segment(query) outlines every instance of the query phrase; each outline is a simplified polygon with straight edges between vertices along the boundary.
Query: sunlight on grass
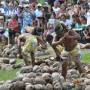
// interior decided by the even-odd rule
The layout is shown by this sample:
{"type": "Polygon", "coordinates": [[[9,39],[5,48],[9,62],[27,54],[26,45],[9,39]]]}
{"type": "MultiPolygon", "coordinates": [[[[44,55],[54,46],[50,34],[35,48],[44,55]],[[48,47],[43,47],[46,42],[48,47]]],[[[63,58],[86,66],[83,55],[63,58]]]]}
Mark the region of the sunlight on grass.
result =
{"type": "MultiPolygon", "coordinates": [[[[4,81],[9,80],[10,80],[16,77],[16,72],[21,69],[13,69],[11,70],[0,70],[0,81],[6,80],[4,81]]],[[[23,60],[19,59],[18,58],[16,64],[24,63],[23,62],[23,60]]]]}
{"type": "Polygon", "coordinates": [[[87,53],[82,55],[82,59],[84,63],[90,64],[90,53],[87,53]]]}
{"type": "Polygon", "coordinates": [[[16,65],[17,64],[24,63],[22,59],[17,59],[16,65]]]}
{"type": "Polygon", "coordinates": [[[6,70],[8,71],[4,70],[0,70],[0,81],[6,80],[10,80],[14,78],[15,76],[16,78],[16,72],[20,69],[15,69],[13,70],[6,70]]]}

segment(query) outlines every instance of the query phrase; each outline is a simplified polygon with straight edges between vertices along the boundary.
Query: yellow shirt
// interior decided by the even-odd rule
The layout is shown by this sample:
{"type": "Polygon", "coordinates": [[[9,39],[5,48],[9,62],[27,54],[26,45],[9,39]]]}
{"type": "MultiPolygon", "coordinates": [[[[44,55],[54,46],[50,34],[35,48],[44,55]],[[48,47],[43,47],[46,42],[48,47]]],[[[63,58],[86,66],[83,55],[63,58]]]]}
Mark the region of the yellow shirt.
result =
{"type": "Polygon", "coordinates": [[[22,52],[31,52],[32,50],[34,53],[37,47],[37,43],[38,45],[36,36],[29,34],[31,35],[27,35],[25,36],[26,40],[25,44],[22,48],[22,52]]]}

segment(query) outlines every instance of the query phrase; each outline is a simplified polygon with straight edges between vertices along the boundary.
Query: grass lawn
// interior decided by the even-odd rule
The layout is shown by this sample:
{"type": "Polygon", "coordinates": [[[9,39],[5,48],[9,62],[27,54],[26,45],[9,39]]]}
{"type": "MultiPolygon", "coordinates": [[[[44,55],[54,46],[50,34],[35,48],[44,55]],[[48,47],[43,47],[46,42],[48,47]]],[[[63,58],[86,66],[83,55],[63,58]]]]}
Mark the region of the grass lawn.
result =
{"type": "Polygon", "coordinates": [[[90,52],[86,52],[86,50],[84,54],[82,54],[82,61],[85,63],[90,64],[90,52]]]}
{"type": "MultiPolygon", "coordinates": [[[[6,80],[10,80],[14,78],[15,76],[16,78],[16,72],[21,69],[13,69],[11,70],[0,70],[0,81],[6,80]]],[[[18,59],[16,63],[16,64],[23,63],[23,61],[19,59],[18,59]]]]}
{"type": "Polygon", "coordinates": [[[9,71],[4,70],[0,70],[0,81],[14,79],[12,78],[16,77],[16,72],[20,69],[16,69],[14,70],[7,70],[9,71]]]}

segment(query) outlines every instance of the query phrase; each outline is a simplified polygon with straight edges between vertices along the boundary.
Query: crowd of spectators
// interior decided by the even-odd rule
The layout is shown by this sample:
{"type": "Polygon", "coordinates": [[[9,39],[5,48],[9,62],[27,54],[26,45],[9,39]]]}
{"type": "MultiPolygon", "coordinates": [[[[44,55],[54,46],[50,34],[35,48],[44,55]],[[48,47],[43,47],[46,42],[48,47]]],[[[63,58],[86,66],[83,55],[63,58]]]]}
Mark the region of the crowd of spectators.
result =
{"type": "Polygon", "coordinates": [[[65,29],[66,30],[74,30],[80,34],[81,38],[80,42],[85,43],[90,43],[90,4],[89,0],[73,0],[73,3],[67,1],[70,1],[68,0],[45,0],[44,4],[42,4],[38,1],[40,0],[0,0],[0,41],[4,40],[3,39],[3,38],[7,40],[9,36],[10,42],[8,43],[12,43],[15,41],[13,41],[14,39],[18,34],[29,33],[35,28],[39,29],[39,33],[41,34],[40,30],[44,31],[43,32],[42,35],[43,33],[44,40],[46,40],[46,38],[49,34],[50,35],[53,37],[57,34],[58,34],[65,29]],[[62,27],[61,28],[56,28],[56,26],[58,23],[61,24],[62,27]],[[60,32],[59,30],[60,29],[60,32]]]}

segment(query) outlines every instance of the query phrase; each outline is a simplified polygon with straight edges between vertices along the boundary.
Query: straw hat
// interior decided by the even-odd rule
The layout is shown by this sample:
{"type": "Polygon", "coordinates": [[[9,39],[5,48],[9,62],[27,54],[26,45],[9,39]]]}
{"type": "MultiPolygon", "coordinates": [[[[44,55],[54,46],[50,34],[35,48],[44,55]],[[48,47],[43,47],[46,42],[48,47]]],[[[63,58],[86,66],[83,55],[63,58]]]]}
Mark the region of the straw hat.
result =
{"type": "Polygon", "coordinates": [[[38,2],[37,7],[40,6],[41,8],[42,4],[40,2],[39,4],[38,2]]]}
{"type": "Polygon", "coordinates": [[[34,29],[34,27],[28,26],[25,27],[26,32],[31,33],[32,33],[32,32],[34,29]]]}
{"type": "Polygon", "coordinates": [[[23,6],[24,8],[29,7],[29,4],[24,4],[23,6]]]}

